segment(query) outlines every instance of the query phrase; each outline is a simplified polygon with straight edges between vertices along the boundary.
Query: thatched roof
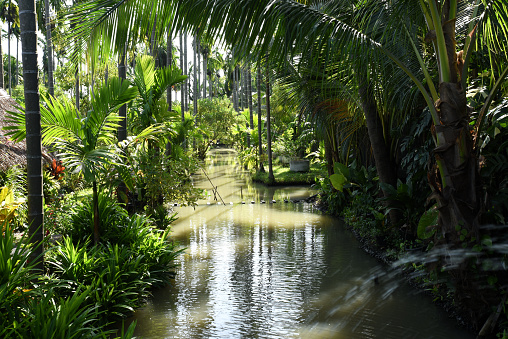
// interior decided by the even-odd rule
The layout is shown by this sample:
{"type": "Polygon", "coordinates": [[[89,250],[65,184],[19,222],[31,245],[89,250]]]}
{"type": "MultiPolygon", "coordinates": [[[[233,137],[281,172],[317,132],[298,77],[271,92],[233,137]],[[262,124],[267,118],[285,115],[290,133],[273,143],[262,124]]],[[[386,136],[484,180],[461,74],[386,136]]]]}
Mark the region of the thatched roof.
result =
{"type": "MultiPolygon", "coordinates": [[[[2,127],[9,125],[5,120],[7,110],[8,111],[16,111],[17,102],[10,97],[6,91],[0,88],[0,172],[4,172],[9,168],[15,165],[20,165],[26,168],[26,142],[24,141],[18,143],[14,143],[5,136],[5,131],[2,130],[2,127]]],[[[43,148],[43,159],[48,162],[51,162],[52,158],[47,149],[43,148]]]]}

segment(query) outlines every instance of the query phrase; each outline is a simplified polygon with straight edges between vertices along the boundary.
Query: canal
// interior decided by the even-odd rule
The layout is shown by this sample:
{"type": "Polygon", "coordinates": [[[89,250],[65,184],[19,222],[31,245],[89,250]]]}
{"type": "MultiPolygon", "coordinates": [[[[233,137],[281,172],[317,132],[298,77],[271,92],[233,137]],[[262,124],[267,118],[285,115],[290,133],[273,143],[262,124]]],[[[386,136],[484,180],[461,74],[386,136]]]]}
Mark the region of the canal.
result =
{"type": "Polygon", "coordinates": [[[233,151],[215,150],[211,154],[202,173],[195,177],[195,185],[207,190],[209,196],[194,207],[175,207],[179,217],[173,226],[173,237],[186,250],[178,259],[177,274],[173,285],[154,291],[153,298],[130,319],[137,322],[135,335],[139,338],[444,338],[474,338],[471,334],[457,327],[444,311],[435,306],[429,297],[406,285],[404,278],[362,251],[359,244],[338,219],[324,215],[311,204],[299,201],[316,193],[310,187],[279,187],[269,188],[251,183],[246,174],[236,163],[233,151]]]}

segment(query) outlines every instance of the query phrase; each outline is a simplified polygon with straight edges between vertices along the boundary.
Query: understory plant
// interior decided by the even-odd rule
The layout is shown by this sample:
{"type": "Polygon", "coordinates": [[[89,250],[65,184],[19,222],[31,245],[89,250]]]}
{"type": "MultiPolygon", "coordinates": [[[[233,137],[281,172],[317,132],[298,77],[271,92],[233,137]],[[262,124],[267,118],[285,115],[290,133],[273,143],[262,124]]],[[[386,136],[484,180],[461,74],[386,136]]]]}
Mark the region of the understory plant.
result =
{"type": "MultiPolygon", "coordinates": [[[[78,287],[73,290],[69,289],[70,283],[54,276],[45,276],[36,271],[34,265],[30,260],[31,247],[26,236],[20,239],[16,239],[11,228],[7,226],[0,239],[0,338],[39,338],[43,339],[56,338],[96,338],[115,337],[114,331],[107,329],[107,322],[99,320],[103,315],[96,305],[89,302],[93,291],[89,288],[78,287]]],[[[121,337],[131,339],[135,324],[121,337]]]]}

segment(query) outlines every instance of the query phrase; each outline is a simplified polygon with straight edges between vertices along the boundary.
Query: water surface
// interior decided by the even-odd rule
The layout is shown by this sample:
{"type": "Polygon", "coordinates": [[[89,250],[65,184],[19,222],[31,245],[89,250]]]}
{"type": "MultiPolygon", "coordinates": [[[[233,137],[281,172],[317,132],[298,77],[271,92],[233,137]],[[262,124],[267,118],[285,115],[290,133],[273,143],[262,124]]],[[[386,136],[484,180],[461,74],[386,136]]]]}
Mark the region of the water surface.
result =
{"type": "Polygon", "coordinates": [[[472,338],[472,335],[457,327],[443,311],[434,306],[429,298],[406,286],[403,280],[360,249],[358,243],[337,219],[323,215],[310,204],[285,202],[304,198],[315,193],[307,187],[271,188],[249,184],[241,169],[229,158],[224,158],[220,151],[215,155],[205,169],[214,187],[218,187],[216,195],[209,180],[202,174],[196,177],[196,185],[207,189],[211,195],[196,207],[177,207],[180,218],[173,227],[173,235],[187,251],[178,258],[179,268],[173,285],[156,291],[147,305],[136,312],[133,318],[137,321],[136,334],[139,338],[472,338]],[[373,281],[378,276],[379,285],[373,281]]]}

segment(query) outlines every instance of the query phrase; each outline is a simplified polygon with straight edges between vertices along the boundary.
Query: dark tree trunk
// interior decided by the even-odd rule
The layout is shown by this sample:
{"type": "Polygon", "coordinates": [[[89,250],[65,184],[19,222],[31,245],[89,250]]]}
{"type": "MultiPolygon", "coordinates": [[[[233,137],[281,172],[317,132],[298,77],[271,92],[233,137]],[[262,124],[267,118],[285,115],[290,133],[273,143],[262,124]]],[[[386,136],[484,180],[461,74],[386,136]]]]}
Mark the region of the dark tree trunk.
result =
{"type": "MultiPolygon", "coordinates": [[[[119,122],[119,126],[117,132],[117,137],[119,142],[123,141],[127,139],[127,118],[126,114],[127,110],[127,105],[122,105],[119,109],[119,117],[124,118],[119,122]]],[[[117,195],[118,201],[125,203],[127,208],[128,196],[128,192],[125,184],[122,180],[118,187],[118,191],[117,195]]],[[[122,81],[126,79],[126,68],[125,63],[126,55],[125,48],[119,60],[118,69],[118,73],[119,77],[122,81]]]]}
{"type": "MultiPolygon", "coordinates": [[[[183,123],[185,119],[184,115],[185,109],[184,100],[185,102],[185,83],[181,83],[180,85],[181,93],[180,91],[181,97],[181,104],[180,102],[181,109],[181,117],[183,123]]],[[[180,48],[180,67],[183,75],[187,75],[184,71],[184,57],[183,38],[181,33],[179,38],[180,48]]]]}
{"type": "MultiPolygon", "coordinates": [[[[124,105],[120,107],[119,112],[119,116],[123,118],[119,123],[118,132],[118,141],[122,141],[127,139],[127,128],[126,105],[124,105]]],[[[119,78],[123,80],[126,79],[126,70],[125,61],[126,55],[125,50],[120,57],[119,63],[118,66],[118,72],[119,78]]]]}
{"type": "Polygon", "coordinates": [[[469,116],[465,91],[462,87],[458,73],[455,34],[456,36],[455,20],[448,20],[450,9],[450,2],[444,2],[442,24],[449,62],[450,74],[449,82],[440,82],[439,87],[439,102],[436,106],[438,110],[440,124],[433,129],[434,137],[440,135],[440,143],[434,150],[435,161],[439,166],[439,173],[436,165],[428,174],[433,193],[438,203],[439,215],[439,226],[449,245],[460,247],[463,242],[460,238],[460,233],[455,229],[458,225],[467,231],[468,237],[478,239],[479,225],[479,218],[481,211],[481,187],[478,166],[478,160],[475,155],[472,137],[469,126],[469,116]]]}
{"type": "Polygon", "coordinates": [[[19,5],[23,66],[24,90],[25,101],[27,164],[28,204],[28,219],[30,240],[35,246],[31,254],[31,260],[36,261],[36,268],[43,271],[43,249],[42,245],[44,230],[43,219],[43,190],[42,167],[41,132],[39,96],[38,88],[39,82],[37,60],[38,62],[37,49],[37,30],[35,6],[35,0],[20,0],[19,5]]]}
{"type": "MultiPolygon", "coordinates": [[[[198,112],[197,108],[198,94],[199,93],[198,88],[198,74],[197,70],[198,62],[197,64],[198,46],[199,42],[197,36],[195,36],[194,39],[194,43],[193,64],[193,111],[194,117],[196,117],[198,112]]],[[[195,123],[196,124],[197,123],[196,118],[195,123]]]]}
{"type": "Polygon", "coordinates": [[[197,70],[197,76],[196,81],[197,79],[197,85],[196,87],[197,91],[195,95],[196,95],[199,100],[201,97],[201,87],[200,89],[201,83],[201,69],[200,71],[201,63],[201,56],[200,39],[196,37],[197,41],[195,47],[195,52],[197,56],[197,64],[195,61],[194,66],[197,70]]]}
{"type": "Polygon", "coordinates": [[[270,100],[270,87],[269,68],[267,63],[266,76],[266,97],[267,131],[267,151],[268,159],[269,173],[268,180],[269,184],[273,184],[275,181],[273,171],[272,157],[271,138],[271,133],[270,100]]]}
{"type": "MultiPolygon", "coordinates": [[[[185,90],[184,102],[185,100],[185,111],[188,111],[189,107],[188,106],[189,94],[188,89],[190,82],[190,77],[189,77],[185,80],[184,84],[185,90]]],[[[188,70],[187,53],[187,34],[185,34],[184,37],[184,74],[188,74],[188,70]]]]}
{"type": "MultiPolygon", "coordinates": [[[[173,47],[172,42],[172,33],[168,28],[167,39],[167,65],[169,67],[173,67],[172,52],[173,47]]],[[[172,95],[171,93],[172,89],[170,86],[167,90],[167,95],[168,111],[172,111],[172,95]]]]}
{"type": "Polygon", "coordinates": [[[261,105],[262,107],[261,86],[261,68],[259,65],[257,68],[257,73],[256,82],[258,98],[257,112],[258,116],[258,144],[259,164],[259,168],[260,172],[265,172],[262,159],[263,152],[262,133],[262,112],[261,105]]]}
{"type": "MultiPolygon", "coordinates": [[[[377,106],[373,93],[372,87],[364,81],[360,83],[359,95],[361,100],[361,104],[365,115],[368,133],[375,161],[376,168],[380,181],[384,183],[389,184],[396,188],[397,182],[397,178],[396,167],[391,158],[388,144],[385,140],[383,126],[379,117],[377,106]]],[[[397,225],[400,219],[399,215],[399,211],[395,209],[391,209],[389,213],[392,225],[397,225]]],[[[388,193],[383,190],[383,193],[386,197],[388,193]]],[[[386,204],[390,206],[392,205],[390,201],[386,204]]]]}
{"type": "MultiPolygon", "coordinates": [[[[11,47],[10,49],[11,43],[11,23],[12,22],[8,21],[8,56],[7,60],[8,64],[8,80],[9,96],[13,95],[12,94],[12,83],[11,64],[11,52],[10,54],[11,47]]],[[[9,5],[9,9],[10,11],[10,7],[9,5]]]]}
{"type": "MultiPolygon", "coordinates": [[[[249,141],[251,140],[250,139],[251,131],[253,128],[254,124],[253,115],[252,94],[252,85],[251,72],[250,67],[246,67],[246,78],[247,86],[246,90],[247,94],[247,98],[249,113],[249,120],[250,124],[249,135],[249,141]]],[[[249,143],[249,147],[250,146],[250,142],[249,143]]]]}
{"type": "Polygon", "coordinates": [[[98,205],[98,194],[97,183],[94,179],[93,184],[93,210],[94,238],[94,244],[96,245],[99,243],[100,239],[100,225],[98,205]]]}
{"type": "Polygon", "coordinates": [[[4,78],[4,71],[3,54],[2,48],[1,33],[0,35],[0,88],[5,89],[4,78]]]}
{"type": "Polygon", "coordinates": [[[79,114],[80,108],[80,88],[79,69],[79,61],[77,65],[76,64],[75,75],[75,104],[77,112],[76,111],[78,119],[80,118],[80,112],[79,114]]]}
{"type": "Polygon", "coordinates": [[[207,55],[203,55],[203,98],[206,99],[207,95],[207,61],[208,57],[207,55]]]}

